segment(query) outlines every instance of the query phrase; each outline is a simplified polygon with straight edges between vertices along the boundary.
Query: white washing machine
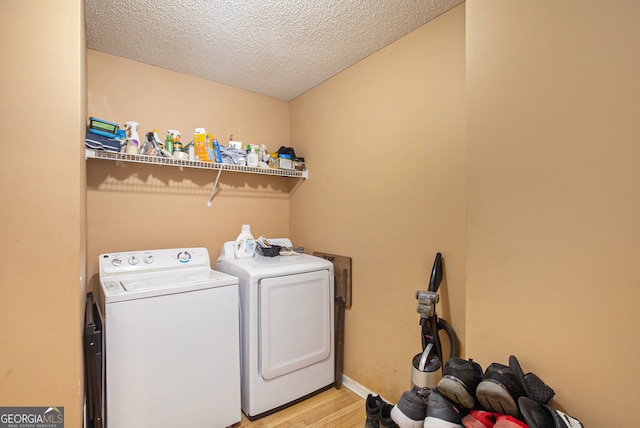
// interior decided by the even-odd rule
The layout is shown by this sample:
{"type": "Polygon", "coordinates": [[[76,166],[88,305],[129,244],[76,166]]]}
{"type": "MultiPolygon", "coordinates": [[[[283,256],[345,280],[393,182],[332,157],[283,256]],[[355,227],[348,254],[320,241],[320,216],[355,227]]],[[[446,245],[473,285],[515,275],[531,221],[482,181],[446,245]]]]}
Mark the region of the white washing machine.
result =
{"type": "MultiPolygon", "coordinates": [[[[324,259],[309,255],[265,257],[257,254],[252,258],[236,259],[234,255],[234,241],[224,243],[215,268],[239,278],[241,314],[241,374],[242,388],[241,397],[242,409],[249,419],[255,419],[278,410],[333,385],[334,381],[334,280],[332,263],[324,259]]],[[[291,242],[287,239],[269,239],[270,243],[291,247],[291,242]]]]}
{"type": "Polygon", "coordinates": [[[238,278],[212,270],[207,248],[188,248],[100,254],[100,291],[99,306],[103,323],[105,420],[107,428],[128,428],[225,427],[240,421],[239,315],[238,278]]]}

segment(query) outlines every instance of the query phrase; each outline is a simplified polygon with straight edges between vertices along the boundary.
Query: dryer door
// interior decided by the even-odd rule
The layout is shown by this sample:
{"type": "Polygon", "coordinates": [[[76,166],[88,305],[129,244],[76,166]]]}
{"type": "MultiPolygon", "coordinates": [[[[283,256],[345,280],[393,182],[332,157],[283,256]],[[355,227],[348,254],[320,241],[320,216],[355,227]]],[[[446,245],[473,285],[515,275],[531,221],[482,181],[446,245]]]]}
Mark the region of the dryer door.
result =
{"type": "Polygon", "coordinates": [[[312,272],[264,279],[260,281],[259,289],[260,349],[259,356],[261,376],[265,379],[272,379],[308,366],[330,357],[332,338],[331,313],[333,306],[331,284],[328,270],[312,272]]]}

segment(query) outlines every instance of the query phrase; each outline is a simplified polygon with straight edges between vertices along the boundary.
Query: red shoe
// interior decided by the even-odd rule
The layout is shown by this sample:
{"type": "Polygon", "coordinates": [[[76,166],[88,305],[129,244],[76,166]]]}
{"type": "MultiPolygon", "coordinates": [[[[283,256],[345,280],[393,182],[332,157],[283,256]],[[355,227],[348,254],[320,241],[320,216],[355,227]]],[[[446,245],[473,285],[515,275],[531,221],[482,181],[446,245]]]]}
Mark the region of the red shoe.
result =
{"type": "Polygon", "coordinates": [[[496,422],[493,428],[529,428],[526,423],[515,418],[509,415],[500,414],[496,416],[496,422]]]}
{"type": "Polygon", "coordinates": [[[496,421],[496,416],[494,413],[482,410],[471,410],[469,414],[462,418],[462,422],[465,428],[494,428],[496,421]]]}

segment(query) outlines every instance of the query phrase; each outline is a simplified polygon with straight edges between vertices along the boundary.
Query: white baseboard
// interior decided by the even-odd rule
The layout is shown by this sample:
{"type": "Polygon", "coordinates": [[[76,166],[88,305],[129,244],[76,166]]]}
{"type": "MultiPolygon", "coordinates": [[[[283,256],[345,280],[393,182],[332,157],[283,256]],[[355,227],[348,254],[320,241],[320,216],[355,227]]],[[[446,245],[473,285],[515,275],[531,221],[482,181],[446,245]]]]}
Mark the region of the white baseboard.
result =
{"type": "Polygon", "coordinates": [[[358,395],[366,399],[369,394],[376,395],[370,390],[352,379],[347,376],[343,374],[342,377],[342,386],[346,387],[358,395]]]}
{"type": "MultiPolygon", "coordinates": [[[[342,377],[342,386],[346,387],[356,394],[365,399],[366,399],[369,394],[374,395],[379,395],[362,385],[347,376],[343,374],[342,377]]],[[[390,401],[383,397],[381,397],[385,402],[389,403],[394,404],[394,402],[390,401]]]]}

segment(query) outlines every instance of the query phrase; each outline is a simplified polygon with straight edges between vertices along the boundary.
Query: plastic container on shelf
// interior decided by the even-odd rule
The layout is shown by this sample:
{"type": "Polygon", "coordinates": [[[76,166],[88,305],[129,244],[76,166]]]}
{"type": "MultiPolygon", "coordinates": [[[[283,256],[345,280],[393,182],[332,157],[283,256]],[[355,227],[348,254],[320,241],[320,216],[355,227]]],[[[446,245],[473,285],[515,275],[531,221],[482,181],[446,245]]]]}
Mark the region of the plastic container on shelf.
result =
{"type": "Polygon", "coordinates": [[[125,124],[125,131],[128,131],[128,136],[126,140],[126,154],[139,154],[140,142],[140,138],[137,129],[139,125],[136,121],[127,121],[125,124]]]}
{"type": "Polygon", "coordinates": [[[168,131],[165,141],[165,149],[168,153],[173,154],[173,139],[171,133],[168,131]]]}
{"type": "Polygon", "coordinates": [[[254,147],[248,146],[247,147],[247,166],[252,167],[257,167],[259,162],[259,156],[254,147]]]}
{"type": "Polygon", "coordinates": [[[213,142],[215,138],[212,134],[206,132],[205,128],[196,128],[194,134],[194,141],[195,155],[199,161],[207,162],[211,162],[215,159],[210,158],[209,151],[213,149],[213,142]]]}
{"type": "Polygon", "coordinates": [[[278,167],[278,154],[276,153],[270,153],[268,164],[269,168],[277,169],[278,167]]]}
{"type": "Polygon", "coordinates": [[[236,258],[249,258],[254,256],[256,244],[252,234],[250,230],[250,225],[244,223],[242,226],[241,232],[236,239],[234,249],[234,253],[236,258]]]}

